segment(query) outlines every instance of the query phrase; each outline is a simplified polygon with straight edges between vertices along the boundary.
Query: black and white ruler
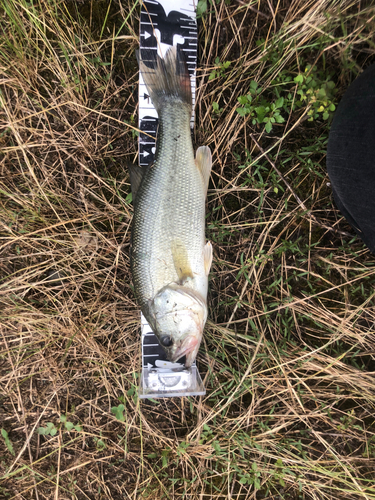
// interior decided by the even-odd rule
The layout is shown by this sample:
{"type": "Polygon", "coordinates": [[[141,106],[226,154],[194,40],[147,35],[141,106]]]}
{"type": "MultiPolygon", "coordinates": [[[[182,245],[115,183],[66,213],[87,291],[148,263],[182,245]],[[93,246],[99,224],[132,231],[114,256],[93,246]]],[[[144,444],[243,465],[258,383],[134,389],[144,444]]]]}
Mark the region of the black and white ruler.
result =
{"type": "MultiPolygon", "coordinates": [[[[194,0],[162,0],[158,2],[154,0],[142,0],[140,22],[140,50],[142,55],[142,49],[155,50],[161,57],[165,54],[168,48],[174,45],[180,45],[184,53],[191,81],[192,88],[193,110],[195,102],[195,90],[196,82],[195,75],[197,59],[197,30],[194,0]]],[[[141,166],[150,164],[154,161],[158,120],[157,114],[147,93],[146,87],[140,75],[139,88],[139,127],[141,131],[139,139],[139,162],[141,166]]],[[[191,128],[194,128],[194,113],[191,120],[191,128]]]]}
{"type": "MultiPolygon", "coordinates": [[[[140,22],[140,50],[142,56],[142,49],[154,50],[162,57],[170,47],[179,44],[184,53],[191,81],[192,90],[193,110],[195,102],[197,51],[197,30],[194,0],[162,0],[158,2],[154,0],[142,0],[140,22]]],[[[181,359],[179,363],[172,363],[167,360],[165,352],[142,313],[141,315],[143,371],[142,371],[139,392],[139,398],[176,397],[205,394],[205,390],[195,363],[188,369],[184,369],[185,358],[181,359]]],[[[149,97],[141,74],[139,80],[139,128],[141,132],[139,138],[139,162],[141,166],[148,165],[154,161],[156,148],[156,139],[158,127],[158,115],[149,97]]],[[[194,110],[191,120],[191,129],[194,129],[194,110]]]]}
{"type": "Polygon", "coordinates": [[[163,349],[158,342],[157,338],[150,327],[142,313],[141,316],[142,348],[142,371],[138,394],[140,398],[180,397],[185,396],[204,395],[206,392],[199,373],[195,363],[188,369],[184,368],[183,362],[185,358],[176,363],[172,363],[167,360],[163,349]]]}

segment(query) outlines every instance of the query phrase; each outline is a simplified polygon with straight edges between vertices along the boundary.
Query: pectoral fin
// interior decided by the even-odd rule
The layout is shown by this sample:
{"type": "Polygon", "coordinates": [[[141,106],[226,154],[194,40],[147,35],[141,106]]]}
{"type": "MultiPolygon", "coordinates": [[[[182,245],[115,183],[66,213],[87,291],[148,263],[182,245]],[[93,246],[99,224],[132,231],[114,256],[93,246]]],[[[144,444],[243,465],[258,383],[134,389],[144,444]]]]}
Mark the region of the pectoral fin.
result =
{"type": "Polygon", "coordinates": [[[150,165],[148,165],[140,167],[133,164],[129,164],[128,169],[129,167],[129,173],[131,188],[133,202],[133,204],[135,200],[140,186],[145,175],[149,170],[150,169],[150,165]]]}
{"type": "Polygon", "coordinates": [[[201,174],[205,193],[207,193],[208,186],[212,165],[212,158],[210,148],[206,146],[202,146],[197,149],[195,162],[201,174]]]}
{"type": "Polygon", "coordinates": [[[182,241],[177,238],[172,241],[171,248],[174,265],[179,279],[180,285],[190,278],[193,278],[193,273],[189,262],[187,250],[182,241]]]}
{"type": "Polygon", "coordinates": [[[210,241],[208,241],[205,246],[204,249],[204,265],[206,276],[210,275],[209,274],[212,263],[213,256],[212,245],[210,241]]]}

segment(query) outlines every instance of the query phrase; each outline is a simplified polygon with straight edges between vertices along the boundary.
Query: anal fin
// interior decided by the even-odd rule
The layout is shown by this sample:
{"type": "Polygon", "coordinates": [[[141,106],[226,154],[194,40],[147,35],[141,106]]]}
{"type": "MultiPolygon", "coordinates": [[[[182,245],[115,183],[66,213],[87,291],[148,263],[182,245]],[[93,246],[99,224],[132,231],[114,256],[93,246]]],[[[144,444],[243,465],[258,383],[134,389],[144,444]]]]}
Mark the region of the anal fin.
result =
{"type": "Polygon", "coordinates": [[[205,246],[204,249],[203,253],[204,259],[204,265],[206,276],[210,275],[209,274],[212,263],[213,256],[213,252],[212,245],[210,241],[208,241],[205,246]]]}
{"type": "Polygon", "coordinates": [[[208,146],[202,146],[197,149],[195,162],[201,174],[203,182],[204,188],[204,192],[207,193],[208,185],[210,177],[212,165],[212,157],[210,149],[208,146]]]}

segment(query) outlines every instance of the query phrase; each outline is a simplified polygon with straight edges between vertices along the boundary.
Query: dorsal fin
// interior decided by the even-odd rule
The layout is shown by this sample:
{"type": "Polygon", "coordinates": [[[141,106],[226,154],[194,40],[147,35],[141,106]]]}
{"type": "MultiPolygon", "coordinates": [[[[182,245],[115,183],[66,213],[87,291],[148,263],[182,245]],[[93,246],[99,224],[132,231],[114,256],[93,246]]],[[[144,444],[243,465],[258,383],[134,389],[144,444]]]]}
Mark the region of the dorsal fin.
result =
{"type": "Polygon", "coordinates": [[[129,175],[131,187],[132,197],[133,204],[135,200],[136,199],[137,193],[144,177],[151,167],[150,165],[142,166],[140,167],[133,164],[129,164],[128,166],[129,170],[129,175]]]}

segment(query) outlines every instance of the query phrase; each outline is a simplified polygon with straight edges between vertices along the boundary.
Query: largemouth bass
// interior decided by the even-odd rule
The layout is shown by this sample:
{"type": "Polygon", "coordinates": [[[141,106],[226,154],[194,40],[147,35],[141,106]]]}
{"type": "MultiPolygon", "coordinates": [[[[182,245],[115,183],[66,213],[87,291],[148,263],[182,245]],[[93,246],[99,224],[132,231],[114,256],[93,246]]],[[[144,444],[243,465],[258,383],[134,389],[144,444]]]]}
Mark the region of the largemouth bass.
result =
{"type": "Polygon", "coordinates": [[[208,276],[212,261],[212,245],[205,241],[205,203],[212,162],[210,149],[204,146],[199,148],[195,158],[191,139],[190,122],[192,111],[191,83],[186,64],[180,52],[176,47],[171,47],[162,59],[151,51],[142,51],[138,58],[141,72],[148,91],[159,118],[159,126],[156,152],[154,164],[146,168],[133,166],[130,170],[130,177],[134,207],[132,230],[131,266],[136,296],[143,313],[167,354],[168,359],[173,362],[186,355],[185,367],[189,367],[194,361],[200,345],[207,316],[207,303],[208,276]]]}

